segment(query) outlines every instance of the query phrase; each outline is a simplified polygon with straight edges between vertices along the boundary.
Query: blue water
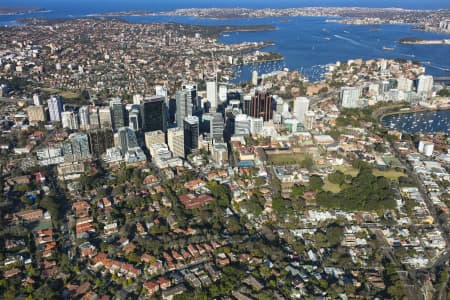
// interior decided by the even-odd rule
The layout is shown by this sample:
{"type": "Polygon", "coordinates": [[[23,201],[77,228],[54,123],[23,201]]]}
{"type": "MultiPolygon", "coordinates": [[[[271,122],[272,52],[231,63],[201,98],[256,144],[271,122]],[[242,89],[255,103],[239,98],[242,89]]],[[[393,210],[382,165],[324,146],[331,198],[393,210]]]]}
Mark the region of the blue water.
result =
{"type": "Polygon", "coordinates": [[[450,133],[450,110],[442,110],[440,111],[430,111],[411,113],[399,114],[386,116],[382,120],[383,125],[388,127],[413,134],[419,132],[426,133],[445,132],[450,133]]]}
{"type": "MultiPolygon", "coordinates": [[[[414,31],[407,25],[388,25],[376,26],[382,29],[378,31],[369,30],[372,26],[356,26],[324,22],[328,18],[318,17],[301,17],[223,20],[201,19],[186,17],[155,16],[157,17],[123,17],[130,22],[173,22],[204,25],[221,25],[225,24],[238,25],[267,24],[274,25],[277,30],[262,32],[245,32],[231,33],[221,36],[219,40],[224,43],[238,43],[246,41],[259,41],[272,40],[276,44],[263,50],[279,52],[285,57],[284,61],[271,64],[244,66],[236,81],[249,80],[252,70],[256,68],[260,74],[286,67],[299,70],[312,81],[319,80],[326,64],[357,58],[369,59],[376,58],[403,58],[431,63],[426,66],[428,74],[439,76],[450,76],[450,72],[444,69],[450,69],[450,45],[403,45],[397,43],[398,39],[405,37],[416,37],[426,39],[439,39],[450,38],[450,34],[442,34],[414,31]],[[383,51],[383,46],[394,48],[394,51],[383,51]]],[[[188,7],[247,7],[251,8],[272,7],[276,8],[310,6],[352,6],[422,8],[450,8],[450,0],[420,1],[407,1],[403,0],[383,1],[364,0],[360,1],[344,0],[337,1],[325,0],[284,0],[275,2],[267,0],[245,0],[212,1],[200,0],[191,1],[171,0],[130,0],[126,1],[112,0],[66,0],[62,1],[46,0],[37,2],[32,0],[14,0],[13,6],[23,5],[46,8],[52,10],[47,13],[28,14],[20,16],[0,16],[0,25],[14,25],[17,18],[32,17],[58,18],[63,17],[81,17],[95,13],[131,10],[150,10],[157,11],[188,7]]],[[[5,4],[0,0],[0,6],[5,4]]]]}

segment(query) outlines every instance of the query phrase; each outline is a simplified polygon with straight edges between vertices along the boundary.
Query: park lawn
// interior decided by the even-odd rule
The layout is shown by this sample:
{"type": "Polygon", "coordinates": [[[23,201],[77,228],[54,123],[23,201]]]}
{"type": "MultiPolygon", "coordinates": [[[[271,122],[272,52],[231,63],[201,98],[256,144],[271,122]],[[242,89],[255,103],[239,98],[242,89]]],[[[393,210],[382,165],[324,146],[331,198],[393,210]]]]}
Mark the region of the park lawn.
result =
{"type": "Polygon", "coordinates": [[[268,155],[268,161],[274,164],[274,165],[285,164],[298,164],[302,162],[305,158],[304,154],[300,153],[294,153],[290,154],[274,154],[268,155]]]}
{"type": "Polygon", "coordinates": [[[50,88],[41,88],[42,91],[49,94],[55,94],[59,95],[63,98],[68,99],[76,99],[80,97],[80,94],[78,93],[73,92],[69,91],[62,91],[58,89],[50,88]]]}
{"type": "Polygon", "coordinates": [[[356,177],[358,175],[359,171],[355,169],[351,166],[345,165],[341,165],[343,166],[334,166],[335,170],[339,170],[340,171],[346,175],[351,175],[352,177],[356,177]]]}
{"type": "Polygon", "coordinates": [[[404,176],[404,173],[402,172],[391,169],[385,170],[374,169],[373,171],[373,175],[376,176],[382,176],[388,179],[394,180],[398,180],[399,177],[404,176]]]}
{"type": "Polygon", "coordinates": [[[323,186],[323,190],[328,191],[335,194],[340,192],[341,190],[340,185],[338,184],[332,183],[326,179],[323,186]]]}

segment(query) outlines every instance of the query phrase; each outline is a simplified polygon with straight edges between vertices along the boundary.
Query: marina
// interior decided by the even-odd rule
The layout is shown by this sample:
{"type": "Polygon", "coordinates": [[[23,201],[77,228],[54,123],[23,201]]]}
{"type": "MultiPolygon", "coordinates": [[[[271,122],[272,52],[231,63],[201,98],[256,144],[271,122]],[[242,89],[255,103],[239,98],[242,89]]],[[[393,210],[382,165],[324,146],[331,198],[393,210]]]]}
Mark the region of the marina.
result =
{"type": "Polygon", "coordinates": [[[412,134],[419,133],[437,133],[439,132],[450,133],[450,109],[445,110],[435,110],[405,113],[401,113],[388,115],[382,118],[382,124],[389,128],[412,134]]]}

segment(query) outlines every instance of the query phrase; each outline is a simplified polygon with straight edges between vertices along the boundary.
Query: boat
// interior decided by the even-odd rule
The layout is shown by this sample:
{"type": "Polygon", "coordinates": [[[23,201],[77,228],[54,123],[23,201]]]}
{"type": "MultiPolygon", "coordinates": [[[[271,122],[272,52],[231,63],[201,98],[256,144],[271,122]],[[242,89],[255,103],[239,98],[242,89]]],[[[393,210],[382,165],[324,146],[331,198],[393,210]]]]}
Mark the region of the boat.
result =
{"type": "Polygon", "coordinates": [[[331,40],[331,38],[327,37],[323,38],[326,40],[331,40]]]}
{"type": "Polygon", "coordinates": [[[395,50],[395,48],[383,46],[382,49],[386,51],[391,51],[395,50]]]}

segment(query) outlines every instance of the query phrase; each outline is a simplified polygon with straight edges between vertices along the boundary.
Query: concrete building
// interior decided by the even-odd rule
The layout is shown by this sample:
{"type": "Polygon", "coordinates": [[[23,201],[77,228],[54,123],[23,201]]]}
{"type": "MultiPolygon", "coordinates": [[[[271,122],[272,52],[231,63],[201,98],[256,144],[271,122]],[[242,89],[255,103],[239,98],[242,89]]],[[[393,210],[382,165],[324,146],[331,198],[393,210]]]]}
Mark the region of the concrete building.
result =
{"type": "Polygon", "coordinates": [[[63,110],[62,98],[59,95],[58,97],[52,96],[48,101],[48,107],[50,119],[51,122],[60,122],[61,120],[61,114],[63,110]]]}
{"type": "Polygon", "coordinates": [[[433,76],[429,75],[422,75],[418,77],[418,80],[417,93],[420,95],[427,97],[427,98],[432,96],[433,82],[433,76]]]}
{"type": "Polygon", "coordinates": [[[263,118],[250,118],[250,133],[254,135],[258,135],[259,134],[262,132],[264,123],[263,118]]]}
{"type": "Polygon", "coordinates": [[[199,121],[198,117],[194,116],[189,116],[191,117],[186,117],[184,120],[183,126],[184,140],[184,149],[185,155],[190,154],[194,151],[198,149],[199,143],[199,121]]]}
{"type": "Polygon", "coordinates": [[[67,162],[82,161],[87,160],[91,158],[91,153],[90,151],[88,135],[85,133],[72,133],[64,143],[63,146],[64,161],[67,162]]]}
{"type": "Polygon", "coordinates": [[[80,107],[79,112],[78,110],[79,126],[82,129],[88,129],[90,124],[90,118],[89,120],[90,115],[89,110],[89,106],[85,106],[87,105],[80,107]]]}
{"type": "Polygon", "coordinates": [[[216,81],[208,81],[206,82],[207,100],[210,102],[211,106],[211,112],[215,112],[217,108],[218,101],[217,92],[217,85],[216,81]]]}
{"type": "Polygon", "coordinates": [[[255,69],[252,73],[252,84],[253,86],[257,86],[258,84],[258,73],[255,69]]]}
{"type": "Polygon", "coordinates": [[[227,99],[228,88],[226,84],[220,84],[219,86],[218,99],[220,103],[222,103],[226,101],[227,99]]]}
{"type": "Polygon", "coordinates": [[[111,111],[110,107],[100,107],[98,110],[99,119],[100,127],[103,128],[112,128],[112,120],[111,111]]]}
{"type": "Polygon", "coordinates": [[[234,123],[234,135],[238,135],[242,136],[249,135],[250,133],[250,119],[247,115],[243,114],[239,114],[235,116],[234,123]]]}
{"type": "Polygon", "coordinates": [[[36,94],[34,94],[33,97],[33,103],[35,106],[39,106],[42,105],[41,99],[40,95],[36,94]]]}
{"type": "Polygon", "coordinates": [[[138,109],[137,108],[133,108],[129,113],[129,127],[136,131],[138,131],[140,128],[141,123],[140,120],[140,113],[138,109]]]}
{"type": "Polygon", "coordinates": [[[167,107],[165,102],[165,98],[161,96],[154,96],[150,97],[145,97],[141,105],[141,109],[142,131],[146,132],[158,130],[165,132],[167,131],[167,107]]]}
{"type": "Polygon", "coordinates": [[[197,95],[197,89],[196,85],[187,84],[182,86],[182,90],[176,93],[176,122],[178,127],[182,126],[184,118],[192,116],[194,112],[197,112],[200,106],[197,95]]]}
{"type": "Polygon", "coordinates": [[[124,127],[126,126],[125,115],[125,107],[123,104],[121,99],[117,98],[113,98],[110,102],[111,113],[112,125],[113,130],[116,131],[120,128],[124,127]]]}
{"type": "Polygon", "coordinates": [[[138,148],[139,148],[135,132],[131,128],[127,127],[120,127],[118,131],[117,136],[118,146],[123,154],[125,154],[129,149],[138,148]]]}
{"type": "Polygon", "coordinates": [[[308,98],[304,97],[297,97],[294,101],[293,114],[296,119],[301,123],[304,123],[305,115],[305,114],[309,109],[310,100],[308,98]]]}
{"type": "Polygon", "coordinates": [[[167,134],[168,146],[174,157],[185,157],[184,144],[184,133],[183,129],[177,128],[171,128],[170,130],[169,128],[167,134]]]}
{"type": "Polygon", "coordinates": [[[314,128],[315,122],[315,113],[312,111],[308,111],[305,113],[304,128],[307,130],[312,130],[314,128]]]}
{"type": "Polygon", "coordinates": [[[222,166],[228,162],[228,151],[227,144],[225,143],[216,143],[213,145],[212,154],[212,158],[217,165],[222,166]]]}
{"type": "Polygon", "coordinates": [[[341,107],[346,108],[359,108],[360,106],[360,98],[361,92],[360,88],[356,87],[342,87],[340,91],[340,99],[341,107]]]}
{"type": "Polygon", "coordinates": [[[413,85],[413,81],[409,79],[404,77],[399,77],[401,78],[397,78],[397,89],[404,92],[410,92],[412,89],[413,85]]]}
{"type": "Polygon", "coordinates": [[[104,128],[100,129],[95,129],[88,132],[88,133],[90,148],[92,155],[96,157],[100,157],[104,154],[105,154],[107,149],[113,147],[114,145],[114,135],[112,129],[108,128],[104,128]]]}
{"type": "Polygon", "coordinates": [[[62,128],[65,128],[73,130],[77,130],[79,127],[77,114],[74,112],[70,111],[66,111],[61,113],[61,118],[62,128]]]}
{"type": "Polygon", "coordinates": [[[156,130],[156,131],[145,132],[145,137],[144,135],[145,140],[145,144],[147,149],[150,150],[152,144],[165,144],[165,134],[164,132],[160,130],[156,130]]]}
{"type": "Polygon", "coordinates": [[[44,122],[46,121],[46,117],[44,107],[40,105],[38,106],[31,106],[26,109],[28,117],[29,123],[33,125],[37,124],[39,122],[44,122]]]}
{"type": "Polygon", "coordinates": [[[266,121],[271,120],[273,115],[273,97],[266,92],[264,91],[256,91],[254,96],[252,97],[251,101],[250,116],[253,117],[257,118],[261,117],[266,121]]]}
{"type": "Polygon", "coordinates": [[[99,110],[98,107],[90,107],[89,116],[89,128],[92,129],[96,129],[100,128],[99,110]]]}

